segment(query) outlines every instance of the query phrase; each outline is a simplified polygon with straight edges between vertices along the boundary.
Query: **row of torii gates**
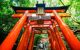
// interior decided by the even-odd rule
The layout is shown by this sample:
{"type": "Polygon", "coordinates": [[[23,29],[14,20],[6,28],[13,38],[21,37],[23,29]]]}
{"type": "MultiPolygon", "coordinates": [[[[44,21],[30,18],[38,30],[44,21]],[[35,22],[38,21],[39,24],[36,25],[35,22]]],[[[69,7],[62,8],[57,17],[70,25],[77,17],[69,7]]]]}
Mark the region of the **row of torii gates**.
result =
{"type": "Polygon", "coordinates": [[[36,4],[36,7],[14,7],[13,5],[13,9],[14,9],[16,13],[11,16],[14,18],[20,18],[18,22],[17,22],[13,28],[7,36],[0,46],[0,50],[12,50],[13,47],[15,43],[22,28],[23,26],[25,30],[24,31],[20,40],[20,42],[19,42],[17,47],[16,50],[33,50],[34,41],[35,29],[38,28],[42,29],[43,28],[47,29],[49,38],[49,42],[51,43],[51,50],[67,50],[66,46],[64,45],[66,44],[64,44],[59,31],[57,27],[58,26],[59,26],[62,32],[62,33],[66,40],[68,44],[71,49],[72,50],[80,50],[80,42],[77,38],[77,36],[76,38],[72,30],[70,30],[70,28],[62,21],[61,17],[65,17],[70,16],[66,13],[65,13],[69,6],[54,7],[45,7],[45,6],[44,2],[43,4],[36,4]]]}

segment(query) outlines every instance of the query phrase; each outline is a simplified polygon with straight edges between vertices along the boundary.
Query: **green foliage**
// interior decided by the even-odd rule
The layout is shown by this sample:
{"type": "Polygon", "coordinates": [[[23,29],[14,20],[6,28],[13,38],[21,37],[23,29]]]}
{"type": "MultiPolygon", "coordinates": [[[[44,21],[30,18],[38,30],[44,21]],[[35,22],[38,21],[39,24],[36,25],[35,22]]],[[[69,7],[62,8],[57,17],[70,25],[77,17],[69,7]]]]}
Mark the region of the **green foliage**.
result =
{"type": "Polygon", "coordinates": [[[37,45],[41,39],[42,38],[47,38],[48,36],[48,34],[35,34],[35,38],[34,45],[37,45]]]}
{"type": "MultiPolygon", "coordinates": [[[[68,13],[72,14],[71,15],[71,17],[67,18],[63,18],[63,20],[75,33],[76,37],[80,40],[80,33],[79,35],[80,32],[77,32],[75,31],[80,30],[80,0],[68,0],[70,4],[70,6],[67,12],[68,13]]],[[[68,4],[68,3],[67,2],[67,4],[68,4]]]]}
{"type": "Polygon", "coordinates": [[[1,2],[0,5],[0,42],[3,41],[1,40],[5,38],[7,34],[14,25],[16,23],[17,19],[13,19],[11,16],[14,12],[11,7],[10,5],[11,5],[9,0],[2,0],[4,1],[0,1],[1,2]]]}
{"type": "Polygon", "coordinates": [[[37,45],[38,41],[39,42],[42,37],[41,35],[37,34],[35,35],[35,39],[34,43],[35,41],[34,45],[37,45]]]}
{"type": "Polygon", "coordinates": [[[69,25],[70,28],[71,26],[71,30],[72,28],[75,32],[75,30],[80,29],[80,1],[78,0],[72,0],[74,1],[70,0],[70,5],[71,3],[70,7],[67,12],[71,14],[71,17],[69,18],[65,18],[64,20],[67,25],[69,25]],[[76,26],[76,29],[75,28],[76,26]]]}

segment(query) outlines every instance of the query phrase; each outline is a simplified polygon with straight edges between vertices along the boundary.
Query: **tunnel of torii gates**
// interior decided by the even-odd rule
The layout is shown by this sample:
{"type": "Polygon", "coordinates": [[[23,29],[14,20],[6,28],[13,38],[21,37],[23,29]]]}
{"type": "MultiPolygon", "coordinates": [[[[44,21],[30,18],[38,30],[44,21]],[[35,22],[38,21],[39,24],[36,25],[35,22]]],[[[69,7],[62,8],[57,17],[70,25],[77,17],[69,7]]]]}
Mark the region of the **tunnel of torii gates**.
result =
{"type": "Polygon", "coordinates": [[[62,37],[61,39],[60,31],[59,31],[57,26],[59,26],[59,29],[60,27],[62,33],[66,40],[68,44],[71,49],[72,50],[80,50],[80,42],[74,34],[72,30],[70,30],[70,28],[63,22],[61,18],[64,17],[70,17],[70,15],[66,13],[66,9],[67,10],[69,6],[52,7],[45,7],[45,3],[41,4],[36,4],[36,7],[17,7],[13,6],[12,8],[13,8],[15,12],[16,13],[11,16],[14,18],[20,18],[19,20],[8,34],[7,36],[0,46],[0,50],[12,50],[13,47],[19,35],[22,28],[23,26],[25,30],[24,31],[21,37],[20,42],[19,42],[17,47],[16,50],[33,50],[34,40],[34,36],[36,33],[34,32],[37,32],[38,35],[39,34],[41,33],[38,33],[38,31],[42,30],[47,30],[48,34],[49,41],[51,45],[50,48],[51,46],[51,50],[67,50],[67,49],[64,43],[63,42],[62,37]],[[37,31],[34,30],[39,30],[37,31]]]}

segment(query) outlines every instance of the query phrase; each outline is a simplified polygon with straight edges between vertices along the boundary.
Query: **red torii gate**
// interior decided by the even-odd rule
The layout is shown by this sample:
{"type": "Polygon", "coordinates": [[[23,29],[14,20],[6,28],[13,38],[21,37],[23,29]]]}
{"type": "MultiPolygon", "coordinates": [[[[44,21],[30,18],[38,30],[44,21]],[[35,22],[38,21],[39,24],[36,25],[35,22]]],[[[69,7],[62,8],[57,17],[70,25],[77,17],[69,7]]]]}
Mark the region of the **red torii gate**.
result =
{"type": "Polygon", "coordinates": [[[23,33],[17,48],[15,49],[18,50],[33,50],[34,36],[35,35],[33,27],[34,28],[49,28],[48,32],[49,38],[49,40],[51,44],[51,49],[54,50],[67,50],[67,49],[64,44],[61,38],[58,30],[56,26],[56,25],[60,25],[59,26],[63,34],[69,45],[71,49],[72,50],[80,50],[80,43],[78,39],[76,38],[74,34],[66,24],[62,21],[61,17],[66,16],[68,16],[68,14],[62,13],[64,14],[59,14],[59,15],[56,13],[61,12],[65,12],[66,11],[64,7],[58,7],[52,8],[54,7],[51,8],[47,7],[46,9],[45,4],[37,4],[37,8],[28,8],[24,9],[26,8],[16,7],[14,8],[16,13],[18,14],[13,14],[12,17],[15,18],[21,18],[19,20],[15,25],[8,35],[0,46],[0,50],[12,50],[13,46],[14,45],[16,40],[17,40],[19,34],[23,26],[25,29],[25,31],[23,33]],[[43,22],[42,23],[38,23],[39,21],[38,20],[34,20],[33,18],[33,20],[29,19],[30,15],[31,17],[34,12],[36,16],[40,16],[41,18],[40,19],[42,20],[39,20],[43,22]],[[44,14],[44,17],[46,13],[52,13],[49,15],[51,15],[50,19],[45,19],[47,20],[42,19],[41,15],[42,17],[44,14]],[[38,12],[41,10],[43,12],[38,12]],[[39,11],[38,9],[39,7],[39,11]]]}

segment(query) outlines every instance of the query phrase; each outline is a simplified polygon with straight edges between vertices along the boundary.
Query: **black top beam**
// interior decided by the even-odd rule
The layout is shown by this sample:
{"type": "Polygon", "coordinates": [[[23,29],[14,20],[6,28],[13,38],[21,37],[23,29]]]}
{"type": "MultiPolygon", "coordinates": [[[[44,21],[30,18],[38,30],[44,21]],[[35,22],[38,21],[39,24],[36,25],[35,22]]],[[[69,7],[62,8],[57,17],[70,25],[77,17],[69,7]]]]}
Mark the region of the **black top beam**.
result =
{"type": "Polygon", "coordinates": [[[68,8],[69,6],[70,5],[66,6],[54,7],[45,7],[45,4],[36,4],[36,7],[18,7],[12,6],[12,7],[16,13],[16,10],[37,10],[38,7],[42,7],[46,10],[65,10],[65,12],[68,8]]]}
{"type": "Polygon", "coordinates": [[[20,10],[36,10],[36,7],[17,7],[13,6],[11,7],[15,10],[13,11],[20,10]]]}
{"type": "MultiPolygon", "coordinates": [[[[36,10],[36,7],[17,7],[13,6],[11,7],[15,10],[36,10]]],[[[59,7],[45,7],[45,10],[55,10],[66,9],[64,10],[68,9],[69,6],[63,6],[59,7]]]]}

